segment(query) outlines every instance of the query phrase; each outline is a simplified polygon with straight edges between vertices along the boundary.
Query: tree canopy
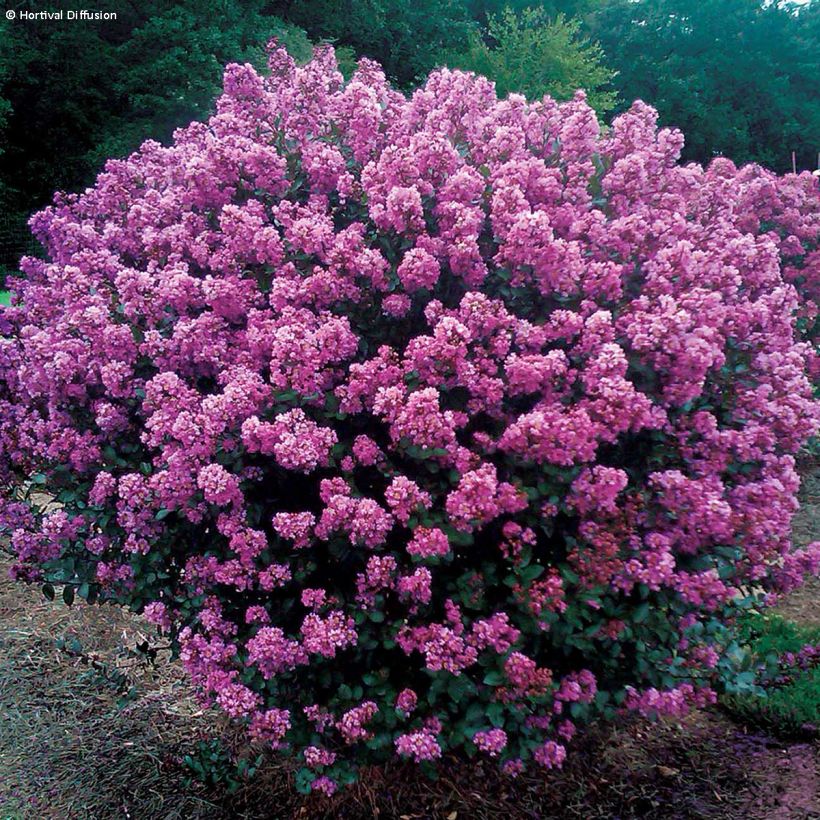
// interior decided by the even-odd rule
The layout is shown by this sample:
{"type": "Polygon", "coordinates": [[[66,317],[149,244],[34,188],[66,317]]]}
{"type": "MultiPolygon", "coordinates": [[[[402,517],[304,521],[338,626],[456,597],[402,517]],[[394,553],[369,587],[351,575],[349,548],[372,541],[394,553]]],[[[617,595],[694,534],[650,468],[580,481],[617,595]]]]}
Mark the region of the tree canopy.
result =
{"type": "Polygon", "coordinates": [[[614,82],[624,107],[637,97],[657,107],[662,122],[680,127],[687,138],[683,157],[705,162],[717,155],[726,155],[738,163],[754,161],[780,171],[791,169],[791,152],[795,150],[799,167],[813,167],[820,144],[820,94],[817,83],[820,72],[820,8],[816,2],[798,9],[792,4],[761,3],[756,0],[609,0],[589,19],[592,33],[599,40],[611,66],[618,70],[614,82]]]}
{"type": "Polygon", "coordinates": [[[473,27],[466,0],[309,0],[274,0],[270,7],[279,16],[304,29],[313,40],[328,40],[351,47],[356,53],[377,60],[383,67],[387,75],[402,88],[408,88],[423,80],[436,64],[442,51],[465,47],[473,27]]]}
{"type": "Polygon", "coordinates": [[[472,36],[467,50],[461,53],[446,54],[444,61],[448,66],[471,70],[488,77],[496,82],[498,93],[503,96],[515,91],[533,100],[549,94],[557,99],[568,99],[579,88],[585,89],[594,108],[602,115],[615,106],[615,94],[609,87],[613,79],[613,72],[605,66],[605,56],[599,46],[581,36],[581,21],[559,14],[551,19],[544,10],[525,9],[517,15],[509,6],[497,16],[490,14],[485,37],[476,31],[472,36]]]}

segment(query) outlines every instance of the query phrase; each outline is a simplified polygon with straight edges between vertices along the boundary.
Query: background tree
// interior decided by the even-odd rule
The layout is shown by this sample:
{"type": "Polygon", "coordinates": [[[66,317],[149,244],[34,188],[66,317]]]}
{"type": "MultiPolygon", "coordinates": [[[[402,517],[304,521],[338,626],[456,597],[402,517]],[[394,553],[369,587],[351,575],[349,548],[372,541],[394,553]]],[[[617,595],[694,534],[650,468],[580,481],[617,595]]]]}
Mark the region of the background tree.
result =
{"type": "Polygon", "coordinates": [[[517,13],[508,7],[497,16],[489,15],[485,37],[476,30],[470,40],[469,48],[465,52],[445,54],[443,61],[450,66],[474,71],[495,81],[500,97],[516,91],[533,100],[548,94],[558,99],[568,99],[579,87],[587,90],[590,102],[599,113],[605,113],[614,107],[616,98],[611,86],[614,74],[604,63],[605,57],[600,47],[582,36],[580,21],[559,14],[551,19],[543,9],[529,8],[517,13]]]}
{"type": "Polygon", "coordinates": [[[312,39],[328,39],[350,47],[358,54],[367,56],[380,62],[389,78],[405,89],[422,81],[435,65],[441,52],[465,47],[473,27],[466,0],[309,0],[276,0],[270,5],[273,12],[305,30],[312,39]]]}
{"type": "Polygon", "coordinates": [[[582,18],[591,13],[601,4],[602,0],[467,0],[467,7],[471,17],[480,24],[486,26],[490,16],[501,14],[507,7],[518,13],[530,8],[541,11],[549,17],[556,17],[559,13],[569,17],[582,18]]]}
{"type": "Polygon", "coordinates": [[[216,0],[212,14],[206,14],[199,2],[172,3],[160,14],[152,16],[134,30],[129,38],[116,49],[116,56],[120,72],[113,80],[112,89],[119,108],[107,118],[99,140],[85,158],[92,167],[98,167],[109,157],[128,153],[150,134],[165,140],[175,128],[208,115],[221,84],[225,62],[249,62],[261,68],[265,62],[265,46],[272,36],[285,44],[292,55],[302,63],[311,58],[312,44],[303,30],[265,12],[264,2],[238,4],[216,0]]]}
{"type": "Polygon", "coordinates": [[[791,169],[791,150],[796,151],[799,167],[814,167],[820,132],[820,95],[817,90],[820,62],[817,3],[801,10],[790,4],[763,4],[754,0],[610,0],[589,20],[594,36],[599,40],[611,65],[618,71],[614,82],[624,107],[638,97],[658,108],[662,123],[679,126],[687,136],[684,158],[706,162],[716,155],[730,156],[737,163],[754,161],[781,171],[791,169]]]}

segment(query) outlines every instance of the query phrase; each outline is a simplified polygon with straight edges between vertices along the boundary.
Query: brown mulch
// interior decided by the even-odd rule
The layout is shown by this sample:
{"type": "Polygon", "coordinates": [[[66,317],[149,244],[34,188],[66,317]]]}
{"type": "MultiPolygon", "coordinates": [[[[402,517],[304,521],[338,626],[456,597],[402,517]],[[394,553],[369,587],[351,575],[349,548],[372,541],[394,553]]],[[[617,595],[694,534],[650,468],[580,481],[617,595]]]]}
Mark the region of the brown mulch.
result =
{"type": "MultiPolygon", "coordinates": [[[[820,541],[820,460],[815,458],[800,465],[802,478],[800,495],[801,507],[795,518],[793,526],[793,539],[796,545],[802,546],[815,541],[820,541]]],[[[820,626],[820,578],[814,578],[782,601],[777,608],[778,613],[788,619],[807,626],[820,626]]]]}

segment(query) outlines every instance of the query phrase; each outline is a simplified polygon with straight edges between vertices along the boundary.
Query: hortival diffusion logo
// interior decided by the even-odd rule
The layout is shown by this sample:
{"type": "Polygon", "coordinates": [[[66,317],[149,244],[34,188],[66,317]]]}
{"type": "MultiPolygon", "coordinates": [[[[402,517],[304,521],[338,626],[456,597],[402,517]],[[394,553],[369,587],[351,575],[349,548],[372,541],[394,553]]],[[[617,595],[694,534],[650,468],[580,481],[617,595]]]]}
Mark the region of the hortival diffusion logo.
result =
{"type": "Polygon", "coordinates": [[[117,13],[85,9],[62,9],[51,11],[33,11],[25,9],[16,10],[10,9],[4,14],[8,20],[32,21],[90,21],[117,20],[117,13]]]}

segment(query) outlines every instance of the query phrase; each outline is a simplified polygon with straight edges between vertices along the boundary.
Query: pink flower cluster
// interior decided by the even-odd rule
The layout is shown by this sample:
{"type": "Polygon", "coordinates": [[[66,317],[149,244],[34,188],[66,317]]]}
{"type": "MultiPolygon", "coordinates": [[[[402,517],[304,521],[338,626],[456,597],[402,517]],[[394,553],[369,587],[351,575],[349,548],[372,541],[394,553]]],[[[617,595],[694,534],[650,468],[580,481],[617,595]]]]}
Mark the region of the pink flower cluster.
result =
{"type": "Polygon", "coordinates": [[[660,691],[653,687],[640,692],[631,687],[627,687],[627,696],[625,704],[630,709],[636,711],[645,716],[652,716],[656,715],[678,717],[683,717],[694,707],[701,707],[716,702],[716,694],[709,688],[695,689],[691,683],[684,683],[673,689],[660,691]]]}
{"type": "Polygon", "coordinates": [[[435,737],[429,730],[422,730],[400,735],[395,742],[396,751],[400,756],[412,758],[415,762],[430,761],[441,757],[442,749],[435,737]]]}
{"type": "Polygon", "coordinates": [[[329,794],[351,778],[350,767],[400,756],[427,763],[473,744],[513,776],[529,765],[560,766],[578,722],[614,712],[614,702],[647,714],[674,714],[708,701],[733,664],[725,629],[740,606],[796,585],[820,564],[820,544],[794,551],[789,535],[799,485],[794,456],[818,430],[816,325],[820,280],[820,189],[811,174],[781,176],[717,158],[708,168],[678,164],[682,135],[657,127],[655,111],[639,101],[604,129],[580,92],[568,102],[497,97],[492,82],[461,72],[440,69],[409,97],[392,90],[378,66],[365,59],[347,82],[324,46],[302,67],[273,47],[266,78],[249,66],[230,65],[212,118],[179,130],[167,148],[151,141],[127,159],[109,161],[94,186],[80,195],[61,195],[31,221],[47,258],[26,258],[0,319],[0,527],[16,557],[15,575],[28,581],[70,577],[80,593],[136,606],[173,639],[203,702],[217,705],[261,740],[305,762],[307,785],[329,794]],[[40,509],[31,486],[59,498],[60,511],[40,509]]]}
{"type": "Polygon", "coordinates": [[[477,732],[473,737],[473,741],[478,749],[485,752],[492,757],[497,757],[507,745],[507,734],[501,729],[496,728],[477,732]]]}

